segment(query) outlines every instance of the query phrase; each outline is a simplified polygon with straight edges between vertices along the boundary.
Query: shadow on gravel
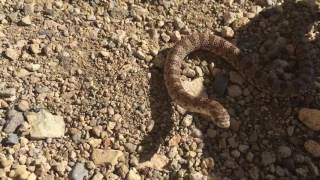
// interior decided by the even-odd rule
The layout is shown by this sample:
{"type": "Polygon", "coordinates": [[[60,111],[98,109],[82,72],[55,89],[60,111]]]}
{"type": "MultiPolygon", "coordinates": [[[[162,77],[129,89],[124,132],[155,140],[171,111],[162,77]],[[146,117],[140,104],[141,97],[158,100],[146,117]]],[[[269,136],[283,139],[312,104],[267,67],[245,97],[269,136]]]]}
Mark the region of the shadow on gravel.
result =
{"type": "MultiPolygon", "coordinates": [[[[278,77],[282,79],[286,79],[297,72],[298,62],[310,59],[313,61],[315,70],[315,75],[319,74],[319,63],[318,58],[320,54],[319,49],[319,41],[318,34],[313,33],[315,32],[319,25],[315,22],[319,20],[320,14],[313,11],[303,2],[296,3],[292,0],[285,0],[282,5],[269,8],[262,11],[247,24],[236,31],[237,46],[244,52],[257,55],[257,60],[261,71],[267,72],[272,71],[276,71],[280,72],[278,77]]],[[[308,94],[301,94],[301,96],[292,98],[285,97],[284,99],[280,98],[273,98],[269,99],[270,103],[270,109],[275,111],[269,114],[273,114],[275,119],[285,119],[284,115],[288,107],[317,107],[316,90],[313,86],[312,89],[308,90],[308,94]]],[[[269,122],[272,123],[271,127],[275,125],[274,122],[269,122]]],[[[260,117],[260,112],[256,114],[260,117]]]]}
{"type": "MultiPolygon", "coordinates": [[[[217,174],[218,176],[227,177],[250,177],[254,179],[266,179],[267,175],[264,170],[265,166],[261,163],[260,157],[254,158],[251,162],[244,166],[240,166],[239,163],[243,163],[247,160],[242,158],[236,160],[230,156],[230,149],[236,149],[241,144],[245,144],[253,148],[253,151],[269,151],[273,152],[281,145],[286,145],[293,148],[297,152],[304,154],[303,143],[305,138],[315,137],[315,133],[306,133],[307,129],[296,122],[291,122],[295,117],[296,110],[293,107],[303,107],[307,105],[310,107],[320,107],[315,98],[319,96],[317,91],[313,90],[312,100],[306,103],[296,99],[285,100],[274,98],[269,98],[265,101],[265,97],[258,94],[254,95],[250,101],[249,107],[245,107],[246,113],[242,108],[240,101],[244,99],[236,99],[236,101],[230,101],[225,97],[216,98],[224,105],[226,100],[231,106],[234,111],[232,116],[240,123],[238,127],[234,127],[228,130],[214,127],[216,136],[210,138],[206,135],[209,123],[202,119],[199,121],[195,121],[195,125],[199,128],[204,135],[203,138],[204,143],[203,152],[203,157],[214,157],[216,166],[221,167],[227,167],[217,174]],[[300,129],[300,134],[297,133],[289,138],[287,130],[290,125],[300,129]]],[[[232,24],[235,34],[237,40],[236,44],[241,50],[251,54],[257,54],[257,60],[263,71],[271,71],[273,62],[278,61],[283,63],[288,62],[287,66],[282,74],[294,73],[297,66],[297,61],[311,58],[314,62],[315,74],[318,75],[320,66],[318,61],[320,44],[318,34],[312,33],[314,28],[318,30],[320,25],[314,22],[320,19],[319,13],[311,13],[310,8],[301,3],[294,3],[293,0],[287,0],[280,6],[268,8],[261,12],[252,19],[242,19],[239,21],[249,21],[247,24],[243,25],[238,21],[232,24]],[[305,37],[306,33],[310,37],[305,37]]],[[[144,160],[149,160],[157,151],[172,128],[173,124],[171,120],[172,113],[171,102],[164,84],[163,76],[160,70],[153,68],[152,71],[150,101],[154,126],[152,130],[142,142],[143,150],[139,156],[144,160]]],[[[287,175],[297,178],[296,168],[292,159],[288,158],[282,159],[276,160],[275,164],[280,167],[288,170],[287,175]]],[[[215,59],[205,53],[197,53],[193,53],[204,60],[208,60],[215,59]]]]}
{"type": "MultiPolygon", "coordinates": [[[[173,112],[172,111],[171,101],[164,83],[163,71],[158,68],[153,67],[151,70],[150,91],[150,98],[151,115],[151,119],[154,123],[153,128],[144,138],[141,144],[143,150],[139,153],[141,162],[150,160],[153,155],[159,150],[160,145],[163,145],[165,138],[167,137],[173,126],[173,122],[171,117],[173,112]]],[[[158,54],[157,58],[162,62],[164,61],[167,54],[167,50],[163,50],[158,54]]]]}
{"type": "MultiPolygon", "coordinates": [[[[300,165],[291,158],[284,158],[276,152],[280,146],[286,146],[291,148],[296,153],[300,153],[309,156],[303,148],[304,140],[317,137],[316,133],[311,132],[298,121],[296,115],[299,108],[304,107],[319,108],[319,92],[318,87],[314,87],[307,98],[298,97],[300,98],[272,98],[258,93],[252,96],[252,103],[241,107],[240,99],[229,103],[234,111],[233,118],[241,124],[235,125],[229,130],[214,128],[217,134],[213,139],[205,135],[203,139],[205,143],[203,150],[204,157],[214,157],[217,167],[225,167],[216,174],[222,177],[231,177],[237,179],[237,177],[249,177],[253,179],[268,179],[267,167],[261,158],[259,152],[269,152],[274,153],[275,159],[274,165],[284,169],[286,175],[295,179],[302,176],[310,178],[320,175],[311,171],[305,175],[298,174],[296,170],[300,165]],[[238,150],[239,144],[243,144],[248,145],[257,157],[248,163],[245,157],[234,158],[231,150],[238,150]],[[294,131],[294,135],[288,135],[288,128],[291,126],[298,130],[294,131]]],[[[273,7],[266,9],[258,14],[245,25],[235,29],[235,34],[237,41],[235,44],[244,52],[257,54],[257,61],[262,68],[261,71],[271,71],[273,63],[288,63],[282,74],[296,73],[297,61],[302,61],[310,57],[314,63],[315,75],[318,76],[320,71],[318,58],[320,55],[319,49],[320,47],[319,34],[313,32],[319,31],[319,13],[311,11],[310,8],[303,3],[296,3],[292,0],[286,0],[281,6],[273,7]]],[[[204,122],[196,122],[196,126],[205,134],[208,127],[203,126],[204,122]]],[[[312,163],[319,167],[320,164],[315,160],[311,160],[312,163]]],[[[240,24],[243,22],[236,22],[233,26],[237,26],[236,23],[240,24]]],[[[239,21],[246,21],[246,19],[242,19],[239,21]]]]}

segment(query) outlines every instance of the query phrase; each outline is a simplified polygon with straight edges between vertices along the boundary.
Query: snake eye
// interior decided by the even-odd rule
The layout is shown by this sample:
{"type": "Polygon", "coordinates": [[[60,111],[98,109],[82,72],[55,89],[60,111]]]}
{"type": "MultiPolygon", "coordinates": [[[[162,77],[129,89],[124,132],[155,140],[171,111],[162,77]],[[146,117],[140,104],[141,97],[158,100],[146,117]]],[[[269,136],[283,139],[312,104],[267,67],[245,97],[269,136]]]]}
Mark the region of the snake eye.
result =
{"type": "Polygon", "coordinates": [[[216,125],[221,128],[229,128],[230,126],[230,120],[226,121],[222,121],[216,122],[216,125]]]}

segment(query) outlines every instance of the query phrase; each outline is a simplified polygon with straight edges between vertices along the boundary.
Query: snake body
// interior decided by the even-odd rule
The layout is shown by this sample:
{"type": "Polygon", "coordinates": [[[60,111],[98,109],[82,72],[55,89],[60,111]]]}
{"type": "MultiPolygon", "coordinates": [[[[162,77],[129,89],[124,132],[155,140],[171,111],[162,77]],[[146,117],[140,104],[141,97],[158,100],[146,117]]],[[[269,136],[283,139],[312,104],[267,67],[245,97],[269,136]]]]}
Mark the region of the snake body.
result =
{"type": "Polygon", "coordinates": [[[292,81],[287,81],[279,79],[274,73],[266,73],[257,67],[256,63],[242,53],[240,49],[222,37],[206,32],[196,32],[183,38],[174,45],[168,55],[164,65],[164,78],[166,87],[169,95],[174,102],[184,108],[188,111],[198,113],[208,118],[215,123],[218,127],[227,128],[230,126],[230,116],[222,104],[217,101],[203,97],[197,97],[190,94],[183,88],[180,78],[181,74],[181,67],[183,59],[192,52],[198,50],[206,50],[222,57],[225,61],[233,66],[248,82],[261,91],[269,93],[272,92],[273,95],[295,95],[306,88],[311,83],[313,76],[313,69],[311,61],[305,60],[300,60],[296,79],[292,81]]]}

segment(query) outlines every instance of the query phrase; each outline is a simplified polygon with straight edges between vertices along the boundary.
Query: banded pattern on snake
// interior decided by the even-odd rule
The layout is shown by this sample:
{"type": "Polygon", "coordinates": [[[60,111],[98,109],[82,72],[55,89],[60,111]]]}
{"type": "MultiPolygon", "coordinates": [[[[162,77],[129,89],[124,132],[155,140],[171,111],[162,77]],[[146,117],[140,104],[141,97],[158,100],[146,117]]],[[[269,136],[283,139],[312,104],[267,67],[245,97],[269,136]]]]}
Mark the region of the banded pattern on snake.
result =
{"type": "Polygon", "coordinates": [[[197,50],[206,50],[212,52],[217,55],[222,57],[226,62],[230,64],[252,85],[258,89],[268,94],[272,93],[274,96],[295,95],[307,90],[313,79],[313,72],[312,61],[303,59],[299,62],[298,67],[297,78],[292,81],[287,81],[279,79],[275,73],[264,73],[251,59],[244,55],[240,49],[222,37],[206,32],[197,32],[185,37],[175,44],[169,53],[164,66],[164,78],[166,87],[169,95],[173,101],[188,111],[198,113],[208,118],[215,123],[218,127],[227,128],[230,126],[230,116],[224,106],[217,101],[202,97],[196,97],[191,95],[184,89],[180,80],[182,60],[190,53],[197,50]]]}

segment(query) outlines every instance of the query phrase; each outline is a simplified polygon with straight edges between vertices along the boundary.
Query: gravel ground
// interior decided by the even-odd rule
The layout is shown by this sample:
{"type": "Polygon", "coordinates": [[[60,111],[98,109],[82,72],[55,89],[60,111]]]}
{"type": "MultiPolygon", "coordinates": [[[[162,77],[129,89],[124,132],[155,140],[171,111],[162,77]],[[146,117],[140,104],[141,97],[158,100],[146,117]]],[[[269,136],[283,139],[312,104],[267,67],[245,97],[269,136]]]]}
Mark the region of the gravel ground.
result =
{"type": "Polygon", "coordinates": [[[217,2],[212,0],[191,1],[183,0],[160,0],[156,1],[132,0],[93,0],[89,1],[71,0],[67,1],[39,0],[0,0],[0,179],[94,179],[125,179],[129,180],[152,179],[255,179],[316,179],[320,175],[320,154],[319,135],[316,131],[320,129],[319,115],[320,79],[318,58],[320,54],[319,27],[317,8],[311,0],[306,3],[280,2],[275,0],[241,1],[225,0],[217,2]],[[264,71],[275,69],[282,77],[289,81],[295,77],[294,70],[299,59],[312,58],[315,64],[316,79],[308,99],[277,99],[261,93],[239,76],[235,70],[213,54],[205,52],[192,53],[183,64],[182,80],[189,91],[205,91],[210,98],[216,98],[226,106],[231,115],[231,128],[219,129],[212,123],[173,104],[167,94],[162,75],[162,65],[169,48],[178,40],[194,31],[202,31],[208,29],[236,44],[244,51],[254,56],[264,71]]]}

